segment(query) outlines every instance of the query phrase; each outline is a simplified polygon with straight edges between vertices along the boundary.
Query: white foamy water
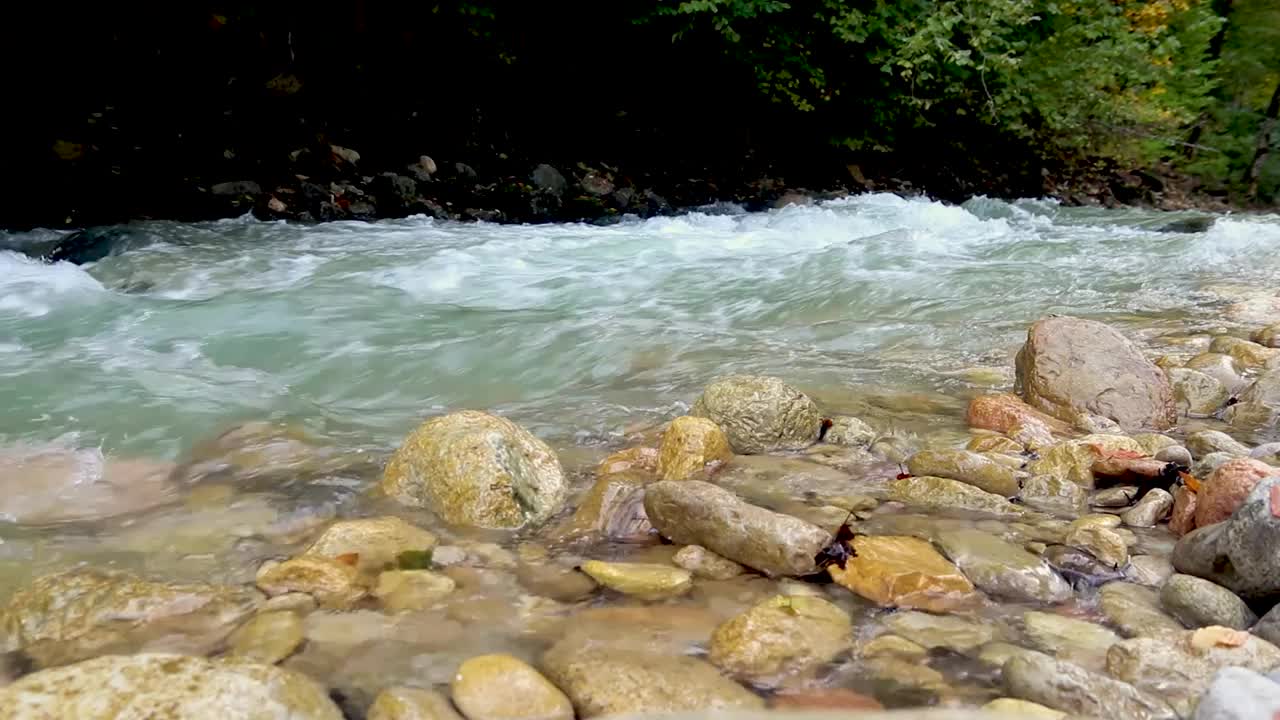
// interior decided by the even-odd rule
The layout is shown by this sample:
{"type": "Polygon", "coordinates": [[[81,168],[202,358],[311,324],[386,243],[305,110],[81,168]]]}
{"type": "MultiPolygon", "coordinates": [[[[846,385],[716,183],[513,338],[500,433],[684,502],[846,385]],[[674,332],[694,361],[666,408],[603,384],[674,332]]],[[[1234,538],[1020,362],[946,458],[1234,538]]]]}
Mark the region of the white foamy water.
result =
{"type": "Polygon", "coordinates": [[[478,407],[506,413],[557,439],[609,436],[636,419],[667,417],[715,375],[731,372],[775,373],[826,397],[890,391],[961,394],[967,389],[954,371],[977,365],[1007,367],[1028,322],[1046,313],[1074,313],[1114,322],[1140,336],[1223,326],[1222,299],[1205,288],[1226,283],[1259,294],[1280,288],[1280,217],[1221,218],[1204,234],[1159,233],[1154,229],[1178,217],[1147,212],[1070,209],[1045,201],[1000,202],[979,197],[960,207],[887,195],[867,195],[817,206],[760,213],[694,214],[600,227],[581,225],[509,226],[443,223],[425,219],[302,226],[241,220],[202,224],[148,223],[131,229],[144,242],[92,266],[48,265],[0,251],[0,441],[43,442],[72,431],[107,449],[168,455],[232,419],[293,418],[372,446],[390,447],[418,417],[447,408],[478,407]]]}

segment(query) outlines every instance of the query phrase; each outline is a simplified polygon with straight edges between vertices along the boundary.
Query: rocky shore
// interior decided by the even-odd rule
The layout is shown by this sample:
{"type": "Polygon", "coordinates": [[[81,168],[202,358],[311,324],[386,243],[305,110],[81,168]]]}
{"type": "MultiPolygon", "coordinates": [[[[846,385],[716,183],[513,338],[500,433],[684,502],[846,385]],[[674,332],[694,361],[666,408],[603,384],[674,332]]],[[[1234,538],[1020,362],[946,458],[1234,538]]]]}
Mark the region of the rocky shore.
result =
{"type": "Polygon", "coordinates": [[[235,524],[205,529],[225,545],[183,555],[192,562],[250,559],[248,576],[217,571],[197,581],[152,571],[74,565],[22,582],[0,607],[0,706],[15,719],[143,717],[159,708],[175,717],[563,720],[635,713],[919,709],[900,716],[1232,720],[1280,713],[1280,365],[1280,324],[1258,327],[1250,337],[1188,335],[1179,354],[1157,354],[1096,321],[1051,315],[1033,324],[1017,357],[1013,391],[975,396],[967,406],[967,439],[896,436],[856,417],[834,415],[782,378],[732,374],[712,380],[684,414],[658,427],[634,428],[629,444],[589,458],[553,447],[508,419],[475,410],[446,413],[419,426],[386,461],[328,447],[301,432],[264,423],[244,424],[195,447],[176,466],[106,457],[95,466],[106,498],[75,513],[30,498],[42,486],[61,498],[86,460],[69,455],[2,457],[0,485],[26,489],[0,498],[14,543],[52,523],[89,523],[127,516],[137,546],[173,548],[185,536],[163,523],[147,529],[155,507],[230,508],[235,524]],[[256,513],[262,487],[357,477],[366,503],[349,516],[256,513]]]}

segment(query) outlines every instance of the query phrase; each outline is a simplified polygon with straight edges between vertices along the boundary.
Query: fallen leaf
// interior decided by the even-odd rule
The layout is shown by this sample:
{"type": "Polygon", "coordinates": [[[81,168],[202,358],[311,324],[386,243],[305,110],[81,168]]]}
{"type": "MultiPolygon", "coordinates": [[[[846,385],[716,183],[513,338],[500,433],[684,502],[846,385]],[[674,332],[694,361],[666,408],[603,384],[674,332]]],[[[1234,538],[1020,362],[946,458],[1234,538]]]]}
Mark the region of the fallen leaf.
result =
{"type": "Polygon", "coordinates": [[[1201,481],[1189,473],[1185,472],[1180,472],[1179,475],[1187,489],[1194,493],[1198,493],[1201,486],[1201,481]]]}
{"type": "Polygon", "coordinates": [[[335,557],[335,560],[339,562],[353,567],[357,565],[359,560],[359,553],[345,553],[335,557]]]}
{"type": "Polygon", "coordinates": [[[1250,636],[1248,632],[1234,630],[1220,626],[1210,626],[1193,631],[1188,641],[1191,648],[1198,651],[1208,650],[1214,647],[1240,647],[1247,643],[1250,636]]]}

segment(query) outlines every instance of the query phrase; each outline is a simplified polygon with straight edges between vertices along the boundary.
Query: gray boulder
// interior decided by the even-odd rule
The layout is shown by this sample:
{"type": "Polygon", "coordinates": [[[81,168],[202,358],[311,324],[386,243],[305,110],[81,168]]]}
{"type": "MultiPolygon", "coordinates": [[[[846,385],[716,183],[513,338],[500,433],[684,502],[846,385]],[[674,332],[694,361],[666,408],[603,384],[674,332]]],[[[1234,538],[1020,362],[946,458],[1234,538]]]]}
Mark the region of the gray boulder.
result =
{"type": "Polygon", "coordinates": [[[1010,600],[1052,603],[1064,601],[1072,595],[1070,585],[1042,560],[1021,547],[989,533],[974,529],[943,530],[938,537],[938,542],[944,553],[977,587],[994,596],[1010,600]]]}
{"type": "Polygon", "coordinates": [[[689,412],[692,416],[709,418],[724,430],[736,454],[756,454],[779,450],[800,449],[816,443],[822,424],[822,417],[816,405],[808,396],[777,378],[765,376],[735,375],[716,379],[705,390],[689,412]]]}
{"type": "Polygon", "coordinates": [[[1247,629],[1257,621],[1257,617],[1241,599],[1228,589],[1202,578],[1184,574],[1175,574],[1168,579],[1159,594],[1163,608],[1187,627],[1196,628],[1214,625],[1240,630],[1247,629]]]}
{"type": "Polygon", "coordinates": [[[814,559],[818,552],[830,542],[831,536],[826,530],[794,517],[778,513],[744,502],[732,493],[709,483],[690,480],[656,482],[645,489],[644,506],[650,521],[660,534],[676,543],[703,546],[724,557],[772,576],[801,576],[818,572],[814,559]]]}
{"type": "Polygon", "coordinates": [[[1030,405],[1071,423],[1083,412],[1115,420],[1125,431],[1169,429],[1177,419],[1172,389],[1167,376],[1123,335],[1103,323],[1071,317],[1048,317],[1034,323],[1016,360],[1016,390],[1030,405]]]}
{"type": "Polygon", "coordinates": [[[1215,676],[1208,690],[1201,698],[1192,720],[1254,720],[1258,718],[1272,718],[1280,714],[1280,685],[1264,676],[1247,669],[1231,667],[1220,670],[1215,676]]]}
{"type": "Polygon", "coordinates": [[[1280,554],[1275,551],[1280,545],[1280,518],[1273,509],[1272,491],[1280,495],[1280,477],[1271,477],[1258,482],[1241,505],[1228,520],[1197,529],[1182,537],[1175,546],[1172,555],[1173,564],[1179,572],[1210,580],[1232,591],[1247,601],[1280,598],[1280,554]]]}
{"type": "Polygon", "coordinates": [[[1005,663],[1002,674],[1006,693],[1012,697],[1032,701],[1073,715],[1102,718],[1109,720],[1173,720],[1178,716],[1159,696],[1138,689],[1131,685],[1085,669],[1077,665],[1040,654],[1027,653],[1014,656],[1005,663]]]}

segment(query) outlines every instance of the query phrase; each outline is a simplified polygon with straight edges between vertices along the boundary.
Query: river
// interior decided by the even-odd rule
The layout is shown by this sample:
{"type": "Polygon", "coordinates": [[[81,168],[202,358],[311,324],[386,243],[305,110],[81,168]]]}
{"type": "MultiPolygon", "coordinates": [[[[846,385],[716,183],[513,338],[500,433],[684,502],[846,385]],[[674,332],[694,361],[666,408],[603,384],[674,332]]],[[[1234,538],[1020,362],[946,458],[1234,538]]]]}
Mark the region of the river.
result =
{"type": "MultiPolygon", "coordinates": [[[[380,507],[361,497],[385,457],[421,419],[457,408],[485,409],[514,419],[555,447],[580,490],[601,456],[688,408],[711,378],[733,372],[776,375],[803,389],[830,411],[859,415],[887,433],[942,442],[964,441],[964,405],[974,393],[1012,386],[1012,359],[1031,321],[1052,312],[1106,320],[1155,353],[1196,333],[1255,330],[1257,322],[1226,317],[1224,306],[1280,288],[1280,216],[1221,216],[1203,233],[1160,232],[1176,216],[1146,211],[1067,208],[1048,201],[974,199],[960,206],[874,193],[812,206],[749,214],[725,205],[670,218],[625,221],[609,226],[459,224],[421,218],[308,226],[240,219],[194,224],[147,222],[131,226],[132,249],[89,265],[47,264],[0,250],[0,448],[62,448],[90,458],[133,458],[158,463],[182,460],[194,445],[240,422],[265,420],[297,427],[332,451],[368,458],[370,467],[301,486],[260,487],[182,494],[182,502],[123,519],[40,528],[0,524],[0,598],[33,574],[81,562],[188,579],[247,580],[262,558],[291,547],[290,526],[380,507]]],[[[450,666],[384,648],[341,663],[333,651],[310,668],[337,685],[359,685],[357,666],[447,679],[450,666]]],[[[535,647],[511,627],[522,617],[508,602],[448,616],[458,628],[482,622],[488,629],[447,650],[535,647]]],[[[10,246],[47,239],[51,230],[3,237],[10,246]]],[[[84,502],[66,491],[60,502],[84,502]]]]}

